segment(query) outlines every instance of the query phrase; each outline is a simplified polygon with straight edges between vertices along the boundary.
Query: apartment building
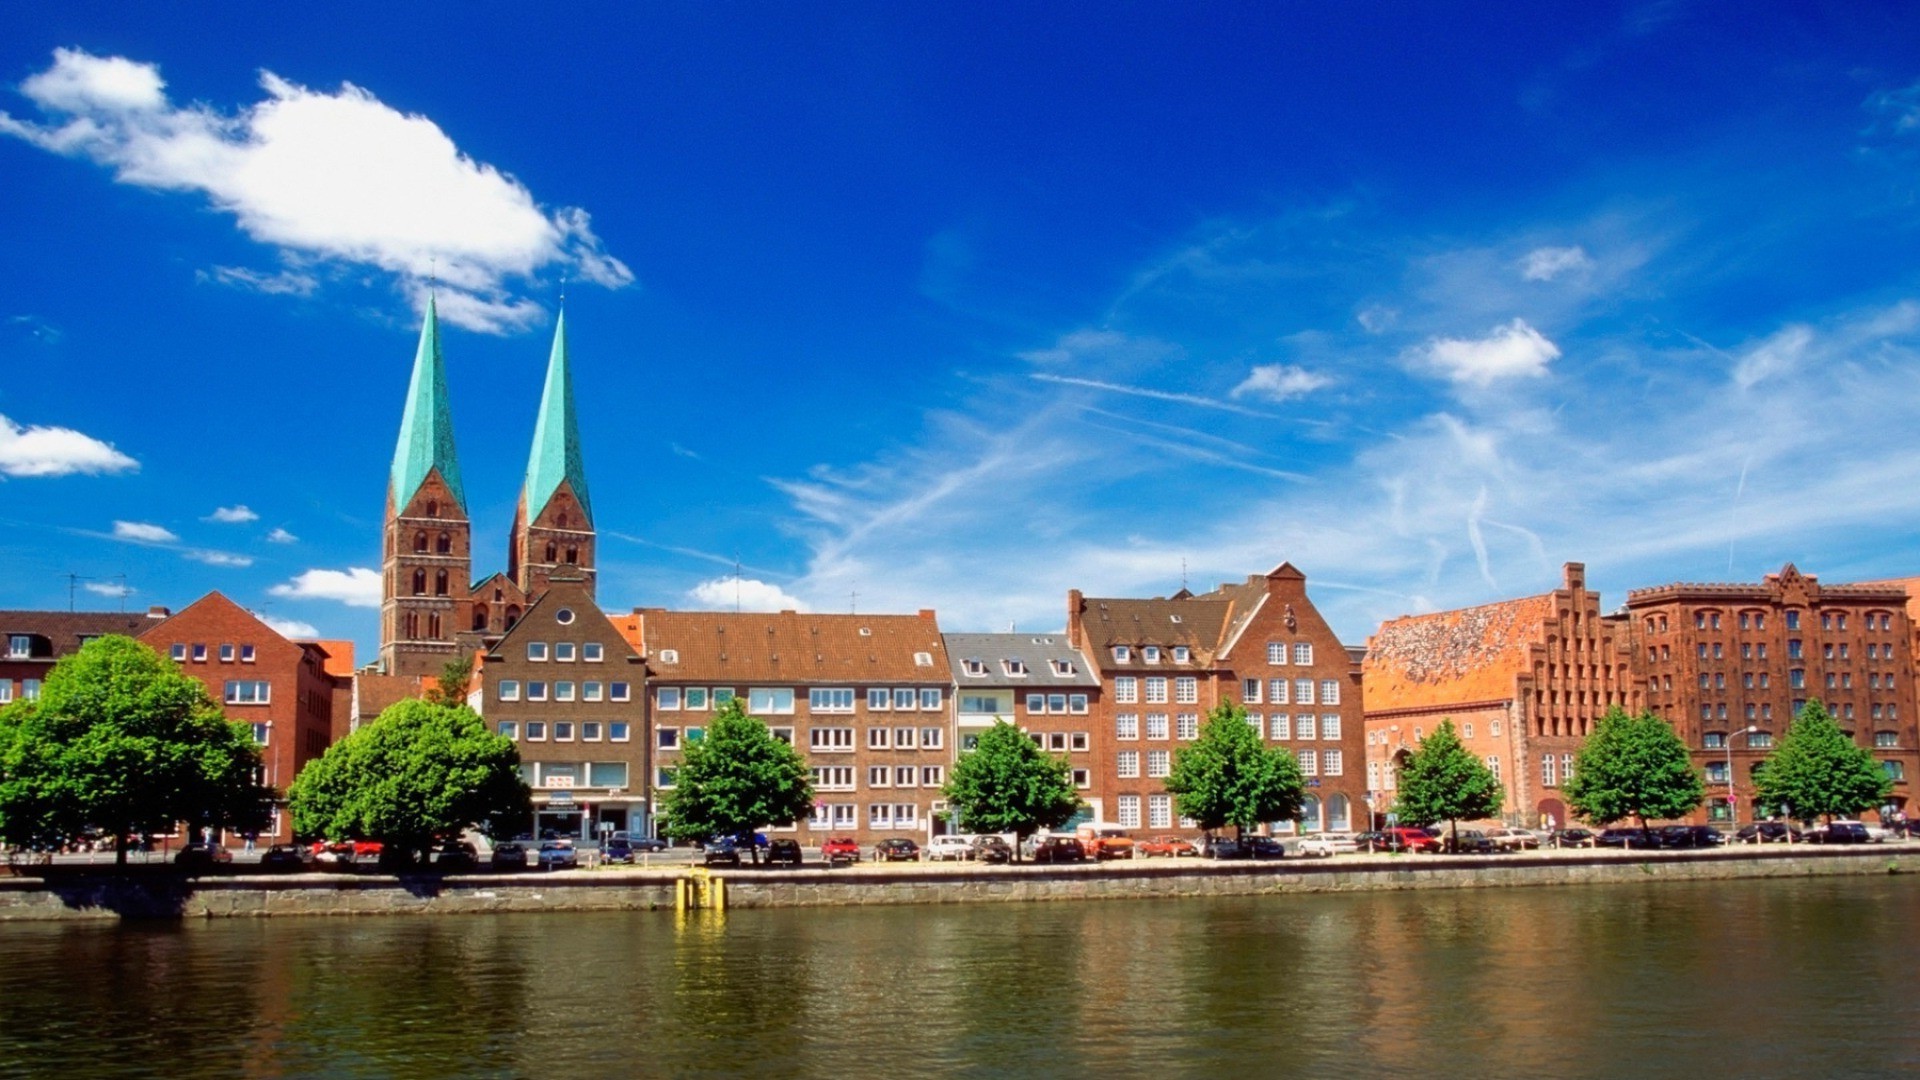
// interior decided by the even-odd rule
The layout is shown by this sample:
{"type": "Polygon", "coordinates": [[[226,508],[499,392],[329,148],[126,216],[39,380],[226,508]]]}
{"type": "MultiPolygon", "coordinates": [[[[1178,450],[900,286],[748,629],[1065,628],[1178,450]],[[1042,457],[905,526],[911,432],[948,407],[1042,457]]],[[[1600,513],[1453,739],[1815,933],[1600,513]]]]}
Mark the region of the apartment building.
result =
{"type": "Polygon", "coordinates": [[[931,609],[913,615],[681,612],[642,608],[616,622],[646,666],[652,758],[650,798],[672,789],[682,749],[702,739],[714,708],[737,697],[780,738],[798,748],[811,766],[816,800],[811,817],[779,830],[812,847],[830,835],[851,835],[864,844],[895,835],[924,840],[933,833],[934,815],[946,807],[941,795],[953,755],[952,675],[946,648],[931,609]]]}
{"type": "Polygon", "coordinates": [[[136,638],[171,614],[165,607],[154,607],[143,613],[113,612],[0,611],[0,693],[0,708],[16,700],[37,700],[47,675],[58,661],[79,650],[89,640],[112,633],[136,638]]]}
{"type": "MultiPolygon", "coordinates": [[[[1095,748],[1108,742],[1095,739],[1094,722],[1100,711],[1101,682],[1080,652],[1069,644],[1066,634],[948,634],[944,636],[953,679],[953,713],[959,754],[972,749],[981,731],[1001,719],[1017,723],[1042,749],[1067,761],[1072,782],[1083,798],[1095,798],[1094,778],[1111,770],[1110,762],[1097,756],[1095,748]]],[[[1090,804],[1083,817],[1096,816],[1090,804]]]]}

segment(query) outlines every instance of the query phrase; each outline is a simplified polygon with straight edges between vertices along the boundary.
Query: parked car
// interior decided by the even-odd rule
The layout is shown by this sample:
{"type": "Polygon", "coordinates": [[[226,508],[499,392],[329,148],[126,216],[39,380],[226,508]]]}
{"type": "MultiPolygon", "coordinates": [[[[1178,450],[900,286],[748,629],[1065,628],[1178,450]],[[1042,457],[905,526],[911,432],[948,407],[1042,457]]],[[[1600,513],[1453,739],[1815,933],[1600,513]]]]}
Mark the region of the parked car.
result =
{"type": "Polygon", "coordinates": [[[174,860],[176,865],[189,870],[210,870],[220,865],[231,864],[233,855],[223,846],[217,843],[200,843],[196,842],[185,847],[177,853],[174,860]]]}
{"type": "Polygon", "coordinates": [[[1100,861],[1116,859],[1130,859],[1134,857],[1135,843],[1124,828],[1117,825],[1090,823],[1079,826],[1076,831],[1087,857],[1100,861]]]}
{"type": "Polygon", "coordinates": [[[1448,835],[1444,842],[1447,852],[1457,854],[1494,854],[1500,849],[1483,831],[1475,829],[1462,829],[1448,835]]]}
{"type": "Polygon", "coordinates": [[[831,867],[860,861],[861,855],[857,842],[851,837],[842,836],[826,838],[821,847],[822,858],[831,867]]]}
{"type": "Polygon", "coordinates": [[[1516,851],[1526,849],[1535,849],[1539,847],[1539,838],[1528,830],[1507,826],[1500,826],[1485,830],[1486,837],[1501,851],[1516,851]]]}
{"type": "Polygon", "coordinates": [[[1250,857],[1250,850],[1241,841],[1231,838],[1209,838],[1205,847],[1206,857],[1213,859],[1241,859],[1250,857]]]}
{"type": "Polygon", "coordinates": [[[1199,851],[1196,846],[1183,838],[1172,836],[1158,836],[1142,841],[1136,845],[1136,851],[1143,857],[1198,857],[1199,851]]]}
{"type": "Polygon", "coordinates": [[[323,840],[313,843],[309,848],[312,861],[315,865],[328,867],[351,866],[354,860],[352,844],[347,842],[330,842],[323,840]]]}
{"type": "Polygon", "coordinates": [[[1702,825],[1675,824],[1663,827],[1657,834],[1660,848],[1677,849],[1703,848],[1718,846],[1725,842],[1725,838],[1717,829],[1702,825]]]}
{"type": "Polygon", "coordinates": [[[527,849],[523,844],[515,842],[503,842],[493,845],[490,861],[493,870],[523,870],[528,868],[529,861],[527,849]]]}
{"type": "Polygon", "coordinates": [[[1283,858],[1286,854],[1285,847],[1279,839],[1270,836],[1258,835],[1245,838],[1242,843],[1249,857],[1256,859],[1274,859],[1283,858]]]}
{"type": "Polygon", "coordinates": [[[926,856],[929,861],[963,861],[971,857],[972,837],[950,834],[933,837],[926,849],[926,856]]]}
{"type": "Polygon", "coordinates": [[[1603,830],[1596,839],[1595,846],[1602,847],[1644,849],[1658,846],[1654,834],[1636,827],[1614,827],[1603,830]]]}
{"type": "Polygon", "coordinates": [[[1594,847],[1599,836],[1590,830],[1578,827],[1559,830],[1553,834],[1553,843],[1559,847],[1575,848],[1584,847],[1594,847]]]}
{"type": "Polygon", "coordinates": [[[1077,838],[1064,836],[1048,836],[1039,839],[1034,846],[1032,854],[1033,861],[1042,863],[1081,862],[1087,858],[1085,848],[1077,838]]]}
{"type": "Polygon", "coordinates": [[[434,865],[443,872],[469,871],[477,869],[479,864],[477,849],[472,843],[462,840],[454,840],[444,843],[434,857],[434,865]]]}
{"type": "Polygon", "coordinates": [[[1856,821],[1835,821],[1830,824],[1819,826],[1807,832],[1805,838],[1808,842],[1815,843],[1835,844],[1870,843],[1872,838],[1863,824],[1856,821]]]}
{"type": "Polygon", "coordinates": [[[1012,860],[1013,851],[1004,839],[996,835],[982,835],[973,840],[967,856],[968,859],[988,864],[1005,864],[1012,860]]]}
{"type": "Polygon", "coordinates": [[[1426,829],[1407,827],[1393,827],[1382,831],[1388,839],[1388,850],[1421,853],[1439,853],[1443,848],[1442,841],[1426,829]]]}
{"type": "Polygon", "coordinates": [[[1800,830],[1785,822],[1764,821],[1742,827],[1735,834],[1735,841],[1743,843],[1773,843],[1798,842],[1803,838],[1800,830]]]}
{"type": "Polygon", "coordinates": [[[600,848],[601,862],[631,865],[635,858],[635,850],[631,841],[621,836],[616,835],[608,838],[600,848]]]}
{"type": "Polygon", "coordinates": [[[740,865],[741,859],[736,841],[730,837],[710,839],[703,847],[703,865],[710,866],[723,865],[736,867],[740,865]]]}
{"type": "Polygon", "coordinates": [[[572,869],[578,867],[578,858],[576,850],[570,842],[562,840],[549,840],[541,843],[537,853],[537,859],[540,867],[545,870],[572,869]]]}
{"type": "Polygon", "coordinates": [[[312,855],[310,849],[304,845],[284,844],[270,846],[260,857],[260,867],[263,871],[284,872],[297,872],[310,869],[312,865],[312,855]]]}
{"type": "Polygon", "coordinates": [[[882,839],[874,848],[874,858],[875,862],[918,861],[920,854],[920,848],[914,840],[898,837],[882,839]]]}
{"type": "Polygon", "coordinates": [[[372,858],[376,859],[383,854],[383,845],[380,841],[358,840],[351,841],[353,857],[357,861],[363,858],[372,858]]]}
{"type": "Polygon", "coordinates": [[[654,853],[668,850],[669,844],[665,839],[653,837],[630,838],[631,848],[637,852],[654,853]]]}
{"type": "Polygon", "coordinates": [[[780,838],[770,841],[767,851],[766,860],[768,866],[800,867],[803,863],[803,853],[798,841],[788,838],[780,838]]]}
{"type": "Polygon", "coordinates": [[[1856,819],[1836,819],[1835,824],[1858,825],[1865,831],[1870,842],[1881,843],[1893,838],[1895,833],[1883,826],[1863,822],[1856,819]]]}
{"type": "Polygon", "coordinates": [[[1328,834],[1307,835],[1296,843],[1296,853],[1303,856],[1309,855],[1324,858],[1339,854],[1355,854],[1359,849],[1356,838],[1349,834],[1328,834]]]}

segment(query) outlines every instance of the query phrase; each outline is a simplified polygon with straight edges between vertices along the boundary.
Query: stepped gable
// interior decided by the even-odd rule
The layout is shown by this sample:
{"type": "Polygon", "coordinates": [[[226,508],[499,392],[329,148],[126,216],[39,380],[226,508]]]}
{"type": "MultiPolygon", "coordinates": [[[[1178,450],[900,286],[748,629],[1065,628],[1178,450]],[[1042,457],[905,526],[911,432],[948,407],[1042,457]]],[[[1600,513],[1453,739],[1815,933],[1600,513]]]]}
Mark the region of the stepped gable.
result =
{"type": "Polygon", "coordinates": [[[850,684],[950,682],[949,660],[933,611],[925,609],[915,615],[695,612],[642,609],[614,621],[622,634],[645,659],[651,677],[665,680],[710,679],[722,684],[763,684],[841,682],[850,684]]]}
{"type": "Polygon", "coordinates": [[[1479,606],[1388,620],[1369,640],[1363,672],[1364,700],[1369,712],[1441,704],[1495,701],[1514,697],[1516,677],[1531,670],[1531,646],[1544,640],[1546,624],[1555,614],[1553,594],[1542,594],[1479,606]]]}

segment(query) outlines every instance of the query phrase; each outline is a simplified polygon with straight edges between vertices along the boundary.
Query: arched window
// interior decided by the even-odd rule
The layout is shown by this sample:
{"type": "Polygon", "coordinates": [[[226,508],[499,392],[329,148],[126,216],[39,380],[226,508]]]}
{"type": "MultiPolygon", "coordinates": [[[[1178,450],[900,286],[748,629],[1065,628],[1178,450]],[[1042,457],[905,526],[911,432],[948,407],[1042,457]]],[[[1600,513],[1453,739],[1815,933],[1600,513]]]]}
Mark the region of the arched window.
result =
{"type": "Polygon", "coordinates": [[[428,619],[429,625],[429,630],[428,637],[432,639],[439,639],[441,636],[441,617],[437,614],[430,614],[428,619]]]}
{"type": "Polygon", "coordinates": [[[503,599],[503,590],[497,587],[494,591],[493,600],[500,603],[503,599]]]}
{"type": "Polygon", "coordinates": [[[1317,796],[1307,795],[1303,797],[1301,813],[1301,832],[1317,832],[1322,831],[1320,802],[1317,796]]]}
{"type": "Polygon", "coordinates": [[[425,512],[427,517],[434,518],[438,516],[438,505],[437,500],[431,499],[427,502],[425,512]]]}
{"type": "Polygon", "coordinates": [[[417,553],[424,553],[428,551],[428,538],[425,531],[418,531],[414,539],[414,545],[413,550],[417,553]]]}
{"type": "Polygon", "coordinates": [[[449,533],[442,532],[437,536],[436,547],[436,552],[440,554],[447,554],[451,553],[451,538],[449,533]]]}
{"type": "Polygon", "coordinates": [[[557,520],[557,527],[561,529],[567,529],[569,521],[568,515],[563,512],[558,515],[557,520]]]}
{"type": "Polygon", "coordinates": [[[571,546],[567,548],[566,557],[566,562],[570,565],[576,565],[578,562],[578,548],[571,546]]]}
{"type": "Polygon", "coordinates": [[[510,629],[516,625],[519,620],[521,613],[521,609],[516,605],[511,605],[506,609],[505,622],[505,628],[510,629]]]}
{"type": "Polygon", "coordinates": [[[474,606],[472,614],[472,629],[476,631],[486,630],[488,626],[488,605],[481,603],[474,606]]]}
{"type": "Polygon", "coordinates": [[[1352,831],[1350,798],[1343,794],[1333,794],[1327,802],[1328,818],[1328,827],[1330,831],[1343,832],[1352,831]]]}
{"type": "Polygon", "coordinates": [[[413,594],[417,596],[425,595],[426,591],[426,574],[424,569],[415,569],[412,582],[413,590],[413,594]]]}
{"type": "Polygon", "coordinates": [[[557,562],[557,544],[550,542],[546,545],[545,552],[545,560],[548,564],[557,562]]]}
{"type": "Polygon", "coordinates": [[[448,572],[443,569],[436,571],[435,579],[435,595],[440,596],[444,596],[448,595],[448,572]]]}
{"type": "Polygon", "coordinates": [[[414,639],[418,637],[418,617],[416,613],[408,612],[403,619],[403,639],[414,639]]]}

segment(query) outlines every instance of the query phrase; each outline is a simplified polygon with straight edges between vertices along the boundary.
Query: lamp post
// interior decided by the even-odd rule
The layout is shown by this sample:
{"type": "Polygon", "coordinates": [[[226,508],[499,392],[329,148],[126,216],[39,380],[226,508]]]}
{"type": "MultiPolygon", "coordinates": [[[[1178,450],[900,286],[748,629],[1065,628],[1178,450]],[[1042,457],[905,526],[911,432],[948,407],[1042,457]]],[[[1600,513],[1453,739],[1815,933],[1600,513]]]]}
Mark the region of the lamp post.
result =
{"type": "Polygon", "coordinates": [[[1727,780],[1729,791],[1729,824],[1737,830],[1737,797],[1735,789],[1735,778],[1732,754],[1732,738],[1736,735],[1750,736],[1760,730],[1758,726],[1750,725],[1745,728],[1728,734],[1725,740],[1727,771],[1727,780]]]}

